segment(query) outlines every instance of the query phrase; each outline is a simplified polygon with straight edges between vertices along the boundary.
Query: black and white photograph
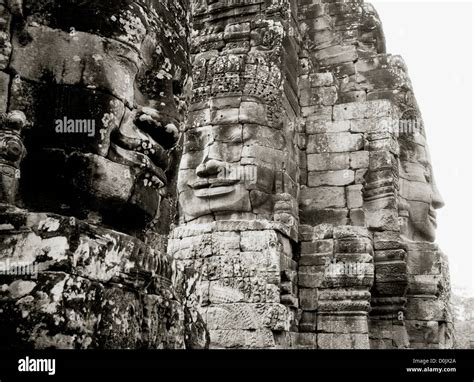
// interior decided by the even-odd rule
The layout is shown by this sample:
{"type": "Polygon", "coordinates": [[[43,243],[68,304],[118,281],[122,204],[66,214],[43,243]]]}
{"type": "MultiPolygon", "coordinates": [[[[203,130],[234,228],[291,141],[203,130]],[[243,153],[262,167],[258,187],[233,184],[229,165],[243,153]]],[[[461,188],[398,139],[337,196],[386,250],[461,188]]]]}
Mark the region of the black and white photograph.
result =
{"type": "Polygon", "coordinates": [[[347,372],[392,376],[407,379],[474,380],[473,97],[473,1],[315,0],[0,0],[0,381],[52,379],[90,378],[95,371],[138,374],[138,370],[197,369],[297,368],[334,373],[345,364],[347,372]]]}

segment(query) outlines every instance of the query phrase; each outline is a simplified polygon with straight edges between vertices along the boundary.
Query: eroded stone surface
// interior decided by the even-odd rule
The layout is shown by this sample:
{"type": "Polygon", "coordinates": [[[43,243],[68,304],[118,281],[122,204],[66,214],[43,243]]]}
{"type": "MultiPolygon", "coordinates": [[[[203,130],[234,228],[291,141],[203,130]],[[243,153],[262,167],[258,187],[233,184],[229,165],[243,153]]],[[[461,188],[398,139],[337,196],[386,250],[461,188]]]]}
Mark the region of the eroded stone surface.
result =
{"type": "Polygon", "coordinates": [[[0,130],[0,203],[0,260],[1,264],[0,335],[3,348],[206,348],[210,339],[204,322],[196,309],[195,291],[198,278],[193,270],[185,270],[166,255],[167,237],[175,210],[175,178],[180,124],[184,122],[186,107],[186,85],[190,73],[188,3],[184,1],[122,1],[93,2],[31,1],[1,3],[0,98],[1,123],[0,130]]]}
{"type": "Polygon", "coordinates": [[[436,210],[444,205],[435,186],[425,130],[403,59],[386,53],[383,30],[375,8],[365,2],[272,0],[212,1],[129,1],[73,2],[24,0],[20,7],[6,7],[0,1],[0,112],[4,113],[0,128],[0,218],[0,260],[38,266],[39,277],[1,276],[1,334],[12,347],[119,348],[166,348],[203,347],[230,348],[451,348],[454,344],[447,259],[435,244],[436,210]],[[68,130],[68,119],[84,121],[82,135],[68,130]],[[95,121],[95,132],[87,135],[87,120],[95,121]],[[63,120],[67,128],[59,134],[54,123],[63,120]]]}
{"type": "Polygon", "coordinates": [[[8,268],[2,267],[0,298],[3,318],[0,325],[3,348],[96,348],[179,348],[206,347],[207,335],[203,322],[192,301],[197,279],[192,273],[185,274],[170,257],[156,251],[137,239],[118,232],[91,225],[75,219],[51,214],[38,214],[2,207],[0,238],[0,262],[8,268]]]}

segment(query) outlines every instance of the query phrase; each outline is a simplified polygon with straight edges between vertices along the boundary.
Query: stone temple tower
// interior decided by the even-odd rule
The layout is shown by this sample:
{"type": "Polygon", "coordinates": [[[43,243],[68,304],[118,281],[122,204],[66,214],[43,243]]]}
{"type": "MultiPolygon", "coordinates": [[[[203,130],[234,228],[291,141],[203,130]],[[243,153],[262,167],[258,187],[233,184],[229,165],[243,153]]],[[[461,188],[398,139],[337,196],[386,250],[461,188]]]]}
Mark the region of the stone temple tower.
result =
{"type": "Polygon", "coordinates": [[[0,64],[0,267],[0,344],[9,348],[48,347],[73,348],[300,348],[326,349],[411,348],[451,348],[454,342],[448,264],[435,242],[436,210],[444,205],[436,187],[425,137],[430,127],[424,125],[403,59],[387,53],[381,22],[373,6],[361,1],[275,0],[203,0],[181,1],[107,0],[73,1],[0,0],[1,37],[0,64]],[[18,272],[21,266],[36,272],[18,272]]]}
{"type": "Polygon", "coordinates": [[[167,238],[175,207],[176,144],[186,111],[185,85],[190,71],[188,36],[189,5],[184,1],[99,0],[95,1],[1,1],[0,111],[5,113],[0,125],[0,286],[0,348],[160,348],[207,347],[208,337],[201,317],[194,308],[192,294],[197,278],[192,272],[182,273],[166,252],[167,238]]]}
{"type": "Polygon", "coordinates": [[[201,271],[201,311],[210,331],[211,347],[397,348],[424,347],[448,347],[452,345],[452,322],[448,307],[449,287],[445,257],[434,244],[435,209],[442,206],[433,178],[425,137],[425,130],[403,59],[386,53],[382,26],[374,8],[361,1],[194,1],[192,9],[192,48],[193,86],[178,178],[179,226],[170,235],[169,254],[182,264],[201,271]]]}

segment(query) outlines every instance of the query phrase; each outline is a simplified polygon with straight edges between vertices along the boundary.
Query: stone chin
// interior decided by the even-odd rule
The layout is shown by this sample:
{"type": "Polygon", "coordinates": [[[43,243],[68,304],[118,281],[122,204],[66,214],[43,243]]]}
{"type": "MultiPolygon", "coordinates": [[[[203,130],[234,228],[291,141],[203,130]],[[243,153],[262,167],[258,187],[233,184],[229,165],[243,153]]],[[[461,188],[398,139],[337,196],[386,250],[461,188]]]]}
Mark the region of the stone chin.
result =
{"type": "Polygon", "coordinates": [[[401,214],[407,217],[407,221],[402,227],[402,234],[408,239],[412,241],[419,241],[434,242],[436,238],[436,230],[437,226],[436,215],[436,211],[429,203],[410,201],[402,203],[404,207],[401,214]]]}
{"type": "Polygon", "coordinates": [[[414,241],[419,241],[434,242],[436,238],[436,223],[429,221],[424,223],[418,222],[413,223],[413,234],[412,236],[414,241]]]}

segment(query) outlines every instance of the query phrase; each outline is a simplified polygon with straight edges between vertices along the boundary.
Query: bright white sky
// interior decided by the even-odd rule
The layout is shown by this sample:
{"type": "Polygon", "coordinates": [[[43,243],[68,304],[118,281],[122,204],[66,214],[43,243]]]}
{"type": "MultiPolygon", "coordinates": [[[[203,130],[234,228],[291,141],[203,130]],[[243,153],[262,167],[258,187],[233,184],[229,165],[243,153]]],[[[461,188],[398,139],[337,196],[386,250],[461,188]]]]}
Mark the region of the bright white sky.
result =
{"type": "Polygon", "coordinates": [[[460,2],[408,1],[399,1],[372,0],[382,20],[387,42],[387,49],[389,53],[401,55],[406,61],[413,84],[416,96],[423,114],[426,127],[434,171],[438,186],[447,206],[438,212],[438,234],[437,243],[450,259],[451,281],[454,288],[462,288],[474,295],[473,224],[473,158],[472,154],[473,142],[473,101],[472,97],[473,43],[472,31],[473,5],[471,1],[460,2]]]}

